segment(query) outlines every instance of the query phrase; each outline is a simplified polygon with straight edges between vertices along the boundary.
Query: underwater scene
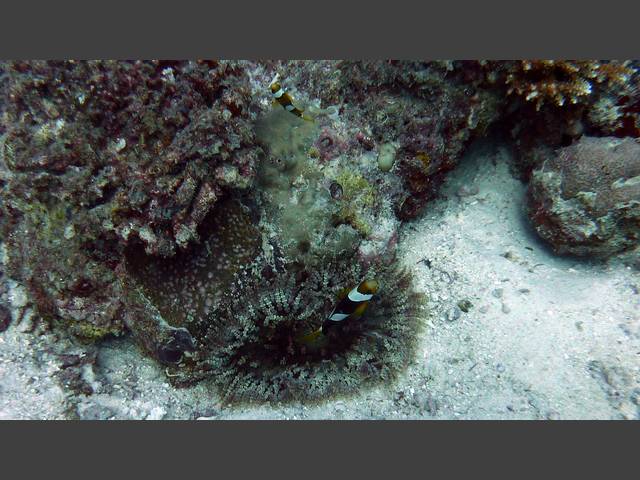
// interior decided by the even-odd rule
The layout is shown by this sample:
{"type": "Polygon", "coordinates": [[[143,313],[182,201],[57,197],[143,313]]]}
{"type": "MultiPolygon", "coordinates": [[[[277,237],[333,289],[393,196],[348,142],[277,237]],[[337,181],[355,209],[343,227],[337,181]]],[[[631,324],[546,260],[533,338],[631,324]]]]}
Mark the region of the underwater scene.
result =
{"type": "Polygon", "coordinates": [[[640,61],[561,60],[377,61],[306,60],[80,61],[0,61],[0,419],[70,419],[74,420],[395,419],[640,419],[640,61]]]}

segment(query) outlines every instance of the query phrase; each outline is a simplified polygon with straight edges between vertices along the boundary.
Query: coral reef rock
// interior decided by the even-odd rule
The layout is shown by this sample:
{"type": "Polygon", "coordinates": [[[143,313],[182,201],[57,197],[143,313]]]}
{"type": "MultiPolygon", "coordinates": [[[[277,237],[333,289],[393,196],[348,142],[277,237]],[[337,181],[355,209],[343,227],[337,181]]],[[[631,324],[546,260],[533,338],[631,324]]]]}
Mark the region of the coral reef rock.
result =
{"type": "MultiPolygon", "coordinates": [[[[446,174],[456,166],[466,147],[473,139],[483,135],[499,117],[505,94],[494,85],[483,85],[484,76],[475,62],[361,61],[329,61],[315,62],[295,61],[269,66],[278,71],[287,72],[287,78],[282,82],[288,87],[303,86],[310,109],[323,112],[316,119],[324,127],[318,139],[317,153],[321,161],[326,162],[336,159],[367,157],[364,152],[373,152],[373,165],[384,175],[378,177],[381,183],[389,184],[391,179],[399,178],[402,182],[399,189],[394,186],[384,187],[397,192],[391,195],[396,216],[402,220],[416,218],[425,205],[436,196],[446,174]]],[[[306,96],[300,95],[301,102],[306,96]]]]}
{"type": "Polygon", "coordinates": [[[532,224],[539,235],[549,243],[557,253],[583,256],[590,255],[604,257],[636,247],[640,238],[640,144],[636,140],[607,137],[596,138],[584,137],[572,146],[560,149],[555,156],[547,159],[541,168],[534,170],[528,192],[528,211],[532,224]]]}
{"type": "Polygon", "coordinates": [[[26,286],[41,316],[70,325],[75,334],[90,340],[124,332],[123,312],[132,310],[123,292],[124,249],[139,243],[149,255],[170,257],[199,240],[198,228],[225,195],[251,187],[259,149],[255,143],[252,122],[261,109],[255,102],[249,74],[251,62],[90,61],[0,62],[0,93],[3,99],[0,120],[0,222],[8,251],[7,272],[26,286]]]}

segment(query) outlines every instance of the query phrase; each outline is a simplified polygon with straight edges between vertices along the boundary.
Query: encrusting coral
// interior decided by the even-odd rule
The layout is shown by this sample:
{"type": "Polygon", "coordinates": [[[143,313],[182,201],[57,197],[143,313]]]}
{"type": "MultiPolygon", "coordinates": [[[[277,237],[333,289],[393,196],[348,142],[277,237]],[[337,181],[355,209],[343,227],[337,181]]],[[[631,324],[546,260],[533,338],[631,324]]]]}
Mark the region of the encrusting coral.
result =
{"type": "MultiPolygon", "coordinates": [[[[558,150],[556,154],[545,159],[542,167],[534,171],[528,190],[528,213],[534,228],[558,253],[597,257],[607,257],[619,252],[637,250],[640,238],[640,144],[638,140],[607,137],[592,138],[584,136],[575,144],[558,150]]],[[[635,251],[636,258],[640,252],[635,251]]]]}

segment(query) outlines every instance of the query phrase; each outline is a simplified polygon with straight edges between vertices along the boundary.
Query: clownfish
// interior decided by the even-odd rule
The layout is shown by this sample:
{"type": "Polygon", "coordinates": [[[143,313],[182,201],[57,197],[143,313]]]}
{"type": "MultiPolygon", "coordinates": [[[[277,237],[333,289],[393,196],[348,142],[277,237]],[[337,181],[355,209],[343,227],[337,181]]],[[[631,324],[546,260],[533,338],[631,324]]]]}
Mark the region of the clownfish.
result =
{"type": "Polygon", "coordinates": [[[329,316],[325,320],[322,326],[317,330],[301,338],[304,344],[312,342],[322,334],[326,333],[328,329],[342,321],[361,318],[364,314],[372,297],[379,291],[379,285],[377,281],[372,279],[366,279],[352,289],[343,291],[339,296],[339,300],[329,316]]]}
{"type": "Polygon", "coordinates": [[[276,77],[270,86],[270,89],[275,102],[281,105],[284,109],[293,114],[307,121],[313,121],[313,118],[304,113],[303,109],[300,109],[293,105],[293,100],[292,98],[281,85],[278,81],[276,77]]]}

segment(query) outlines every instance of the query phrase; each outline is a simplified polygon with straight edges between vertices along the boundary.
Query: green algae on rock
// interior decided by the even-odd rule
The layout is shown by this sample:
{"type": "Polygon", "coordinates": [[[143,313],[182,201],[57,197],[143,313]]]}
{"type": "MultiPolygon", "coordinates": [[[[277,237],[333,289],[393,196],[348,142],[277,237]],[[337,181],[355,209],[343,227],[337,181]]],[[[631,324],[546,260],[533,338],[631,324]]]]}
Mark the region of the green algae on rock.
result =
{"type": "Polygon", "coordinates": [[[341,196],[337,203],[338,207],[338,211],[333,215],[333,221],[335,225],[345,224],[349,225],[355,229],[362,237],[367,237],[372,231],[373,215],[370,214],[378,210],[376,203],[379,199],[376,189],[359,173],[344,168],[338,175],[336,179],[336,183],[341,186],[342,192],[341,196]]]}
{"type": "Polygon", "coordinates": [[[258,137],[266,151],[265,158],[258,169],[259,201],[264,213],[262,225],[271,239],[277,239],[278,247],[288,262],[297,262],[308,265],[316,264],[333,255],[353,253],[361,239],[356,231],[348,225],[338,229],[332,219],[338,212],[343,201],[332,198],[330,188],[330,176],[334,169],[317,161],[309,152],[319,133],[318,126],[301,120],[280,109],[260,120],[256,128],[258,137]]]}
{"type": "Polygon", "coordinates": [[[109,240],[96,235],[95,230],[85,227],[82,235],[76,235],[76,225],[83,225],[84,214],[70,204],[44,194],[37,198],[32,198],[30,202],[14,200],[13,205],[21,209],[19,220],[5,238],[7,250],[7,270],[10,275],[24,284],[30,292],[30,298],[42,318],[49,323],[62,326],[82,340],[94,341],[110,334],[119,335],[126,330],[120,315],[124,307],[121,284],[116,273],[108,264],[113,259],[102,249],[84,249],[83,244],[97,246],[109,240]]]}

